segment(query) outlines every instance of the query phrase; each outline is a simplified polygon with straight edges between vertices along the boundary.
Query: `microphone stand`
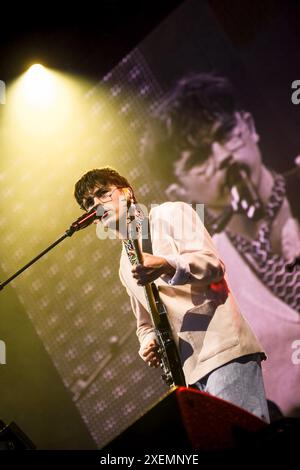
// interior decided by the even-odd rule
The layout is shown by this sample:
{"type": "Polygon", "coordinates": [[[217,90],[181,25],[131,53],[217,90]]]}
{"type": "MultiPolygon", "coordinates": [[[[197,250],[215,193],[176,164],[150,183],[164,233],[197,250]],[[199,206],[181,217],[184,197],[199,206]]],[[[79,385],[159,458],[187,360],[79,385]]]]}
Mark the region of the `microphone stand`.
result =
{"type": "Polygon", "coordinates": [[[71,237],[75,232],[84,228],[91,224],[96,218],[101,218],[97,212],[97,207],[92,208],[88,213],[84,214],[71,224],[69,228],[65,232],[62,236],[40,253],[5,281],[2,283],[0,283],[0,292],[8,284],[37,261],[48,252],[61,242],[67,237],[71,237]]]}
{"type": "Polygon", "coordinates": [[[132,334],[136,329],[135,321],[121,339],[115,336],[109,337],[109,342],[110,350],[89,376],[77,378],[75,382],[71,385],[70,389],[73,394],[72,400],[75,402],[79,401],[82,397],[86,394],[90,387],[95,381],[102,371],[116,356],[120,351],[122,346],[128,341],[132,334]]]}

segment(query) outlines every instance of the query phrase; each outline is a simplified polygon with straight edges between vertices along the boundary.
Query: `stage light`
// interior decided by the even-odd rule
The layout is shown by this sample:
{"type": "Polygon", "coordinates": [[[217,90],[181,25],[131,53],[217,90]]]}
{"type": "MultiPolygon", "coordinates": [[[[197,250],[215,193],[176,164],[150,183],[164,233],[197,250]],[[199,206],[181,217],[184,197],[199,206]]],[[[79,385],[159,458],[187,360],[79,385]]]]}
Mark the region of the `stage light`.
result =
{"type": "Polygon", "coordinates": [[[34,64],[29,68],[27,73],[29,73],[33,75],[36,74],[40,74],[40,73],[45,71],[45,67],[43,65],[39,64],[34,64]]]}
{"type": "Polygon", "coordinates": [[[82,81],[74,77],[70,77],[51,69],[45,67],[40,64],[34,64],[21,76],[12,85],[9,89],[8,95],[10,100],[6,109],[14,123],[14,134],[18,133],[19,139],[26,140],[29,149],[33,142],[56,135],[59,131],[66,133],[74,121],[74,113],[78,116],[82,113],[82,107],[79,106],[79,96],[83,87],[82,81]],[[77,112],[74,110],[80,108],[77,112]]]}
{"type": "Polygon", "coordinates": [[[46,106],[51,103],[54,97],[55,91],[54,80],[51,71],[46,68],[40,64],[33,64],[24,75],[23,86],[23,91],[24,97],[29,104],[36,106],[46,106]]]}

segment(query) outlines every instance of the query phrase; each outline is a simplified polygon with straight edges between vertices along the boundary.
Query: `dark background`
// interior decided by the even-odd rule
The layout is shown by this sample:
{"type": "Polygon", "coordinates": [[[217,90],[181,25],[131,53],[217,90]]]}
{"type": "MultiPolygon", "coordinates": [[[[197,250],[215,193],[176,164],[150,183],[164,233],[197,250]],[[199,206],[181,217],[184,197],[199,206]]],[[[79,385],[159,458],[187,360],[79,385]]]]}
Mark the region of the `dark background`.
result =
{"type": "Polygon", "coordinates": [[[40,62],[49,67],[66,72],[82,75],[98,80],[115,65],[168,15],[172,10],[183,2],[178,0],[151,1],[145,0],[140,2],[116,0],[102,0],[98,2],[89,2],[64,4],[64,8],[51,2],[45,3],[42,11],[36,10],[26,2],[25,6],[19,5],[15,12],[6,5],[7,11],[2,17],[0,32],[0,50],[1,80],[8,81],[16,77],[29,67],[31,63],[40,62]]]}

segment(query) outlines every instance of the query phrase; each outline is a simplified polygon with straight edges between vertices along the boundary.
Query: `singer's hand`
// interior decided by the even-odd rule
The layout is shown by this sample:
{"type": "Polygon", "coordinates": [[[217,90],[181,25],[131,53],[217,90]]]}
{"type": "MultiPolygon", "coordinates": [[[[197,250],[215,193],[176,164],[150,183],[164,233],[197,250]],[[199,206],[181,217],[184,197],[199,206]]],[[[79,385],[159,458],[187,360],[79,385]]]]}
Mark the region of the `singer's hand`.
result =
{"type": "Polygon", "coordinates": [[[166,274],[173,276],[175,274],[175,270],[164,258],[146,253],[143,253],[143,264],[138,264],[132,268],[133,277],[137,280],[137,285],[144,285],[153,281],[160,277],[161,275],[166,274]]]}
{"type": "Polygon", "coordinates": [[[142,357],[145,362],[147,362],[150,367],[158,367],[160,364],[160,359],[158,349],[158,345],[155,339],[149,342],[144,349],[142,353],[142,357]]]}

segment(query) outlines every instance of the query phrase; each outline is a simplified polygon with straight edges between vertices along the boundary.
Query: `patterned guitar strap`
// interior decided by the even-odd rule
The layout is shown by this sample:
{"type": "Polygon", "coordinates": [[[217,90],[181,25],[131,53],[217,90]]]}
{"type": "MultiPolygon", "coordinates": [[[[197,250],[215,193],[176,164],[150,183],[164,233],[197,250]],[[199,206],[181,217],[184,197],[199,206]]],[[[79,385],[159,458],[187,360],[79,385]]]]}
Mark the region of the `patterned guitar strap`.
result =
{"type": "MultiPolygon", "coordinates": [[[[135,205],[131,205],[135,207],[135,212],[133,220],[130,222],[132,225],[131,229],[136,236],[141,235],[142,239],[143,249],[144,252],[144,240],[148,240],[148,237],[150,237],[150,231],[149,227],[148,218],[145,217],[143,213],[139,208],[137,204],[135,205]]],[[[134,250],[134,246],[131,239],[123,239],[123,245],[127,254],[129,260],[132,265],[139,264],[134,250]]],[[[151,237],[150,239],[150,245],[151,243],[151,237]]],[[[150,251],[147,252],[152,253],[152,251],[150,251]]]]}
{"type": "Polygon", "coordinates": [[[274,183],[268,203],[265,209],[266,215],[255,240],[251,241],[246,239],[243,235],[237,234],[233,234],[229,229],[225,230],[227,235],[239,253],[255,273],[274,295],[283,301],[293,309],[300,313],[300,269],[297,265],[291,273],[286,270],[287,260],[281,255],[272,252],[270,239],[272,224],[281,206],[286,194],[285,181],[282,175],[275,175],[274,183]]]}

